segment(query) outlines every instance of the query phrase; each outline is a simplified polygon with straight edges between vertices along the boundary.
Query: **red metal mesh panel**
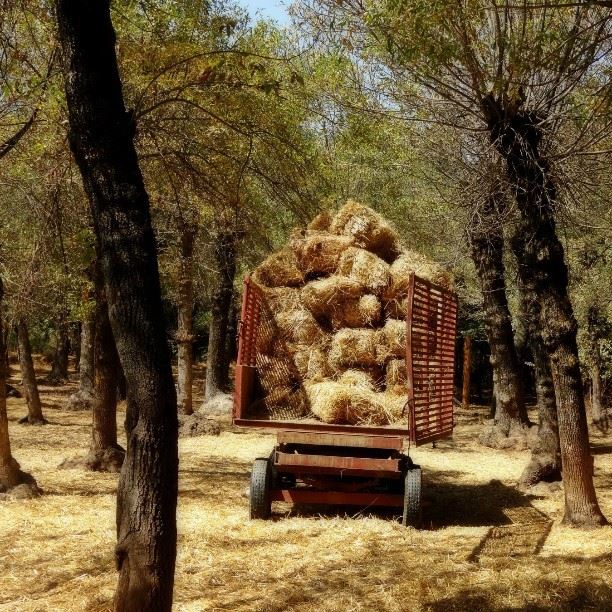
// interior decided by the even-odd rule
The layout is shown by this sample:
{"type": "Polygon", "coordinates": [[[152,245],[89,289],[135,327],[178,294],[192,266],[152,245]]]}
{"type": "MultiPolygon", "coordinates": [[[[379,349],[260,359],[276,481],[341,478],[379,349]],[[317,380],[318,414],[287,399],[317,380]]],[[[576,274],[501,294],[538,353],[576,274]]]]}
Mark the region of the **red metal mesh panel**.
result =
{"type": "Polygon", "coordinates": [[[450,435],[453,429],[453,388],[457,307],[457,299],[456,295],[412,274],[409,291],[408,304],[407,365],[408,369],[411,441],[420,444],[450,435]]]}

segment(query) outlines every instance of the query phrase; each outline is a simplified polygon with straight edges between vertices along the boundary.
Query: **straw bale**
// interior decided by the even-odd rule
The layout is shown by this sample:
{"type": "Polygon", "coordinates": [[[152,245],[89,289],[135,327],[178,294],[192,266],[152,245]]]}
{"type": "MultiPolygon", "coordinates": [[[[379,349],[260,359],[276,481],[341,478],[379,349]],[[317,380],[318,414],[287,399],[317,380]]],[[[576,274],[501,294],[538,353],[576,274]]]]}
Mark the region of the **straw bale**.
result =
{"type": "Polygon", "coordinates": [[[338,376],[338,382],[343,384],[366,388],[372,391],[378,390],[380,383],[380,370],[373,368],[367,368],[363,369],[347,369],[338,376]]]}
{"type": "Polygon", "coordinates": [[[326,381],[322,382],[306,385],[306,392],[312,413],[324,422],[336,424],[366,425],[385,425],[399,420],[404,413],[405,399],[393,394],[383,393],[378,393],[364,385],[347,384],[343,382],[326,381]]]}
{"type": "Polygon", "coordinates": [[[297,287],[302,285],[304,281],[303,275],[299,268],[298,259],[291,249],[286,247],[266,258],[256,269],[252,276],[253,280],[259,285],[270,288],[283,287],[297,287]]]}
{"type": "Polygon", "coordinates": [[[307,380],[313,382],[318,382],[330,376],[331,372],[329,362],[328,364],[326,353],[319,347],[312,347],[305,346],[301,347],[296,347],[293,351],[293,360],[296,367],[302,380],[307,380]]]}
{"type": "Polygon", "coordinates": [[[278,331],[272,320],[267,317],[265,322],[257,327],[255,344],[257,353],[270,354],[274,354],[277,344],[277,340],[279,336],[278,331]]]}
{"type": "Polygon", "coordinates": [[[382,307],[380,302],[375,295],[365,295],[358,298],[351,298],[341,303],[333,310],[329,313],[332,326],[335,329],[345,328],[374,327],[380,323],[382,316],[382,307]]]}
{"type": "Polygon", "coordinates": [[[332,216],[329,211],[324,211],[316,216],[312,221],[308,224],[307,229],[317,231],[321,231],[325,232],[329,231],[332,220],[332,216]]]}
{"type": "Polygon", "coordinates": [[[384,313],[387,318],[405,319],[407,315],[407,297],[398,297],[400,298],[395,298],[384,300],[384,313]]]}
{"type": "Polygon", "coordinates": [[[349,236],[340,236],[321,231],[307,230],[302,237],[294,234],[290,241],[290,246],[294,252],[303,275],[317,275],[334,273],[338,265],[339,260],[343,252],[352,245],[353,239],[349,236]]]}
{"type": "Polygon", "coordinates": [[[407,326],[405,320],[393,319],[388,319],[381,331],[382,338],[384,339],[384,348],[385,354],[389,357],[401,358],[405,357],[406,351],[406,338],[407,326]]]}
{"type": "Polygon", "coordinates": [[[330,314],[347,300],[351,298],[359,297],[362,292],[362,287],[357,281],[341,276],[332,276],[327,278],[321,279],[308,283],[301,291],[301,296],[302,302],[312,313],[315,317],[326,316],[330,314]]]}
{"type": "Polygon", "coordinates": [[[439,286],[452,290],[454,286],[453,276],[439,264],[422,254],[413,251],[403,250],[401,254],[390,266],[390,272],[391,280],[385,292],[385,299],[389,301],[400,301],[406,297],[408,290],[410,275],[413,272],[417,275],[439,286]]]}
{"type": "Polygon", "coordinates": [[[344,252],[340,258],[337,272],[343,275],[356,280],[372,293],[378,295],[386,288],[390,280],[390,276],[389,265],[382,259],[373,253],[363,249],[354,247],[350,247],[344,252]]]}
{"type": "Polygon", "coordinates": [[[300,289],[296,288],[282,287],[263,289],[263,297],[264,305],[271,315],[278,312],[289,310],[301,309],[300,289]]]}
{"type": "Polygon", "coordinates": [[[355,329],[345,328],[335,333],[332,339],[329,355],[329,362],[335,369],[340,370],[350,367],[356,366],[360,367],[367,366],[375,366],[381,363],[384,356],[381,352],[381,338],[378,330],[359,328],[355,329]]]}
{"type": "Polygon", "coordinates": [[[383,404],[388,423],[396,423],[400,421],[407,422],[408,414],[407,401],[407,397],[406,393],[402,394],[389,391],[379,394],[383,404]]]}
{"type": "Polygon", "coordinates": [[[382,402],[378,401],[377,394],[361,386],[350,385],[331,381],[306,385],[306,392],[310,405],[311,411],[324,422],[338,424],[373,424],[382,425],[388,421],[382,402]]]}
{"type": "Polygon", "coordinates": [[[302,388],[295,389],[291,387],[286,386],[284,387],[279,387],[262,399],[254,403],[249,409],[255,418],[268,418],[274,420],[286,420],[306,417],[310,412],[306,395],[302,388]]]}
{"type": "Polygon", "coordinates": [[[272,356],[261,354],[257,355],[256,362],[260,383],[266,394],[270,394],[280,388],[299,386],[301,379],[293,361],[289,355],[285,353],[277,352],[276,356],[272,356]]]}
{"type": "Polygon", "coordinates": [[[405,359],[392,359],[386,364],[385,379],[386,391],[396,394],[407,394],[407,378],[406,363],[405,359]]]}
{"type": "Polygon", "coordinates": [[[339,235],[350,236],[354,239],[356,245],[374,253],[386,261],[391,262],[396,258],[400,251],[400,246],[398,234],[380,215],[370,208],[356,202],[349,200],[346,205],[341,208],[335,216],[330,227],[330,231],[339,235]]]}
{"type": "Polygon", "coordinates": [[[324,333],[311,312],[304,308],[292,308],[290,309],[281,311],[274,314],[274,319],[278,328],[281,337],[287,341],[306,344],[315,344],[323,341],[324,333]]]}

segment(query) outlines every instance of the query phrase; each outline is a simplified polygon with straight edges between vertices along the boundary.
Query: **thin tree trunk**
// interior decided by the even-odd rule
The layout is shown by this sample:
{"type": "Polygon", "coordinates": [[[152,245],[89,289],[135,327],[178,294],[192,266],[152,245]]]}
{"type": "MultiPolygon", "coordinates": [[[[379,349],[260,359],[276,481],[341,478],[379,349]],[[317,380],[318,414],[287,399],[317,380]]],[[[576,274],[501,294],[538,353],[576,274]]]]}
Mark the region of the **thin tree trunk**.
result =
{"type": "Polygon", "coordinates": [[[4,493],[19,485],[26,484],[30,487],[32,494],[41,494],[33,477],[21,471],[18,462],[12,457],[8,425],[6,394],[6,381],[8,373],[8,362],[4,329],[3,310],[2,306],[4,293],[2,280],[0,278],[0,493],[4,493]]]}
{"type": "Polygon", "coordinates": [[[68,331],[68,326],[66,320],[66,315],[63,313],[58,317],[56,329],[56,346],[52,365],[52,369],[46,379],[49,384],[57,385],[68,380],[68,371],[70,343],[68,331]]]}
{"type": "Polygon", "coordinates": [[[539,321],[543,341],[550,360],[557,406],[565,496],[565,509],[564,522],[576,526],[597,526],[607,523],[598,505],[593,479],[593,458],[590,451],[588,431],[576,337],[577,326],[568,293],[568,276],[563,247],[557,235],[554,214],[557,197],[556,189],[548,162],[540,153],[541,129],[541,118],[521,108],[521,100],[512,108],[507,104],[503,105],[491,95],[483,99],[483,110],[487,119],[492,141],[506,162],[509,181],[513,188],[521,219],[518,234],[524,237],[524,248],[521,253],[520,265],[531,269],[534,274],[536,299],[541,309],[539,321]]]}
{"type": "Polygon", "coordinates": [[[504,240],[501,218],[501,208],[504,204],[504,196],[495,185],[489,196],[476,213],[468,229],[468,233],[472,256],[477,272],[483,297],[484,323],[490,349],[490,359],[493,375],[493,387],[495,395],[496,405],[494,432],[486,432],[481,438],[483,443],[495,446],[498,432],[504,437],[514,434],[529,423],[525,404],[520,372],[520,366],[515,345],[511,316],[506,295],[505,272],[503,260],[504,240]]]}
{"type": "Polygon", "coordinates": [[[119,360],[108,313],[108,308],[101,273],[98,273],[96,283],[95,367],[95,388],[92,415],[92,436],[89,454],[86,461],[88,468],[97,471],[119,472],[124,460],[125,450],[117,444],[117,430],[116,419],[119,360]]]}
{"type": "Polygon", "coordinates": [[[193,256],[195,232],[192,228],[184,227],[181,234],[181,251],[178,283],[179,287],[178,316],[178,326],[176,338],[178,349],[178,404],[179,410],[182,414],[189,415],[193,413],[193,396],[192,392],[193,380],[193,256]]]}
{"type": "Polygon", "coordinates": [[[217,275],[217,287],[213,296],[208,348],[205,393],[206,400],[212,399],[218,392],[227,392],[229,383],[229,358],[227,350],[227,337],[228,323],[233,295],[233,285],[235,276],[236,260],[236,236],[233,230],[220,229],[216,232],[214,253],[217,275]]]}
{"type": "Polygon", "coordinates": [[[20,467],[16,460],[12,457],[8,426],[6,394],[6,382],[8,370],[8,365],[6,357],[7,352],[5,344],[3,328],[3,314],[1,310],[3,295],[3,285],[0,278],[0,493],[5,492],[20,483],[20,467]]]}
{"type": "Polygon", "coordinates": [[[166,339],[155,239],[151,223],[150,208],[133,141],[135,130],[133,117],[125,110],[115,51],[115,34],[111,24],[109,0],[87,3],[76,0],[57,0],[56,7],[64,64],[71,147],[80,170],[90,203],[100,252],[111,325],[127,383],[126,431],[128,440],[127,451],[118,487],[116,563],[120,574],[115,600],[115,611],[171,611],[176,553],[176,508],[178,484],[178,424],[176,395],[171,366],[171,355],[166,339]]]}
{"type": "Polygon", "coordinates": [[[601,364],[600,352],[598,343],[595,343],[595,346],[593,362],[590,368],[591,378],[591,415],[593,424],[604,429],[606,429],[605,417],[602,402],[601,364]]]}
{"type": "Polygon", "coordinates": [[[470,384],[471,380],[472,358],[471,352],[472,342],[472,337],[466,334],[463,338],[463,365],[462,388],[462,408],[467,410],[470,406],[470,384]]]}
{"type": "Polygon", "coordinates": [[[80,347],[79,389],[75,394],[70,397],[69,404],[72,409],[76,410],[87,409],[91,408],[94,396],[94,384],[95,368],[94,363],[95,357],[94,353],[95,333],[96,328],[95,315],[95,311],[85,316],[81,324],[80,347]]]}
{"type": "Polygon", "coordinates": [[[22,418],[19,422],[34,425],[42,425],[47,423],[43,415],[32,355],[28,329],[25,320],[20,319],[17,326],[18,346],[18,352],[24,392],[26,398],[28,410],[27,416],[22,418]]]}

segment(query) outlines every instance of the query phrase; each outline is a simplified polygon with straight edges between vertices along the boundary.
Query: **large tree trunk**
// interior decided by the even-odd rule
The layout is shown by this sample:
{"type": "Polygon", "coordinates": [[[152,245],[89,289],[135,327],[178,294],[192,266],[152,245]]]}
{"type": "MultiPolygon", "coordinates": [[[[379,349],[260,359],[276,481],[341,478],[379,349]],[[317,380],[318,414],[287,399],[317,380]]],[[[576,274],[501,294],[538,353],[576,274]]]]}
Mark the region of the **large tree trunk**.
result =
{"type": "Polygon", "coordinates": [[[509,181],[513,188],[521,219],[519,234],[525,237],[519,265],[532,269],[534,280],[534,290],[540,309],[539,321],[543,341],[550,360],[557,406],[565,495],[565,509],[564,522],[576,526],[595,526],[607,523],[598,505],[593,480],[593,458],[590,452],[588,431],[576,337],[577,327],[568,293],[568,273],[564,258],[563,247],[557,235],[554,214],[557,197],[556,189],[548,162],[540,153],[541,129],[541,118],[520,108],[522,100],[513,105],[501,103],[491,95],[482,102],[492,141],[506,162],[509,181]]]}
{"type": "Polygon", "coordinates": [[[6,394],[6,381],[8,373],[8,364],[4,330],[4,323],[2,315],[3,284],[0,278],[0,493],[4,494],[19,485],[25,485],[29,487],[32,495],[40,493],[33,478],[28,474],[21,471],[18,462],[12,457],[8,425],[6,394]]]}
{"type": "MultiPolygon", "coordinates": [[[[523,318],[522,323],[525,329],[526,342],[530,345],[534,363],[536,392],[539,414],[539,423],[537,440],[532,449],[531,457],[519,480],[519,486],[524,489],[542,482],[552,482],[561,480],[561,460],[556,401],[549,358],[543,343],[540,330],[540,308],[535,291],[535,281],[531,268],[519,265],[519,282],[520,312],[523,318]]],[[[518,262],[524,247],[522,235],[515,234],[511,241],[513,251],[518,262]]]]}
{"type": "Polygon", "coordinates": [[[56,344],[54,356],[52,364],[52,369],[46,379],[49,384],[56,385],[68,381],[69,350],[70,348],[70,342],[68,330],[68,326],[65,313],[63,313],[58,317],[56,329],[56,344]]]}
{"type": "Polygon", "coordinates": [[[116,416],[118,388],[119,360],[108,313],[108,308],[102,278],[98,278],[96,289],[96,320],[95,343],[95,389],[92,414],[92,435],[90,451],[86,461],[87,468],[97,471],[119,472],[124,460],[125,450],[117,444],[117,433],[116,416]]]}
{"type": "Polygon", "coordinates": [[[177,407],[170,352],[166,339],[155,239],[151,223],[150,209],[133,141],[135,127],[132,115],[125,110],[115,51],[115,34],[111,24],[109,0],[86,3],[76,0],[58,0],[56,6],[65,72],[65,84],[70,127],[70,141],[91,206],[100,253],[111,325],[127,383],[127,410],[126,414],[127,450],[118,486],[116,563],[120,574],[115,600],[115,611],[171,611],[176,553],[176,509],[178,481],[177,407]]]}
{"type": "Polygon", "coordinates": [[[484,320],[485,328],[490,348],[490,361],[492,368],[496,410],[493,430],[485,432],[481,438],[482,442],[490,446],[497,446],[500,438],[506,438],[513,434],[524,434],[524,426],[529,424],[525,405],[520,373],[520,366],[515,347],[511,316],[507,301],[503,258],[504,240],[500,209],[503,204],[503,195],[494,189],[475,215],[468,229],[472,257],[477,271],[483,298],[484,320]]]}
{"type": "Polygon", "coordinates": [[[208,348],[205,393],[205,399],[210,401],[218,392],[227,392],[229,383],[229,369],[230,361],[227,349],[227,338],[228,324],[232,302],[236,263],[236,235],[234,230],[221,229],[216,232],[214,252],[217,276],[217,286],[213,296],[208,348]]]}
{"type": "Polygon", "coordinates": [[[181,250],[178,281],[179,289],[178,312],[178,327],[176,337],[178,348],[178,407],[181,414],[189,415],[193,413],[193,395],[192,391],[193,383],[193,256],[195,233],[194,229],[185,226],[181,232],[181,250]]]}
{"type": "Polygon", "coordinates": [[[96,326],[95,319],[95,311],[85,316],[81,324],[80,347],[79,388],[77,392],[70,397],[69,404],[70,408],[74,410],[81,410],[91,408],[94,396],[95,354],[94,347],[96,326]]]}
{"type": "Polygon", "coordinates": [[[24,319],[20,319],[17,326],[18,348],[18,352],[23,386],[28,408],[28,413],[26,417],[22,418],[19,422],[34,425],[42,425],[47,423],[43,415],[41,403],[33,361],[28,329],[27,325],[24,319]]]}

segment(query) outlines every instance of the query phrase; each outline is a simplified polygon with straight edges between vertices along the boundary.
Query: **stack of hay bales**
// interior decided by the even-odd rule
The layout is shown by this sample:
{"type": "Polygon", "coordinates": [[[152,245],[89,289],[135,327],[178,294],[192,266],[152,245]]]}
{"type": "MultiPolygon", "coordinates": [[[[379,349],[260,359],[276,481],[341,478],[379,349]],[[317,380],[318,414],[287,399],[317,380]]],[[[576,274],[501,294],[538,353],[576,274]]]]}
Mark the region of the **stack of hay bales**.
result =
{"type": "Polygon", "coordinates": [[[253,408],[263,418],[286,419],[314,417],[326,423],[384,425],[406,421],[407,388],[405,354],[406,344],[406,303],[410,273],[416,274],[444,287],[452,288],[452,277],[440,266],[422,255],[403,248],[396,232],[377,212],[350,200],[335,216],[323,213],[314,219],[306,230],[294,231],[286,247],[269,257],[254,271],[252,278],[264,295],[262,317],[257,336],[257,367],[264,397],[253,408]]]}

